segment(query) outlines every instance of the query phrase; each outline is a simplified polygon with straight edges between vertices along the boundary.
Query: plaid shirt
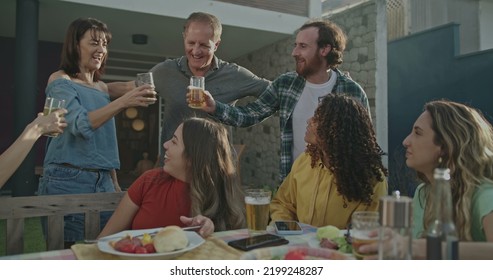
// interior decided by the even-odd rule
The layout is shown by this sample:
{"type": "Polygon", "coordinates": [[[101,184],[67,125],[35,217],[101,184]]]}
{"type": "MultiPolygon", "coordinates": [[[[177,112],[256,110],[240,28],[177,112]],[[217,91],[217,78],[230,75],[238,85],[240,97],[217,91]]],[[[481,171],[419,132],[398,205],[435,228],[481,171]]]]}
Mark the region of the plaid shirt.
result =
{"type": "MultiPolygon", "coordinates": [[[[216,101],[216,109],[213,116],[225,124],[238,127],[244,127],[251,126],[260,122],[279,111],[280,128],[281,132],[280,167],[280,180],[282,181],[290,171],[294,160],[292,154],[293,137],[292,118],[292,114],[297,103],[304,89],[306,80],[295,72],[289,72],[279,76],[255,101],[243,106],[236,107],[216,101]]],[[[331,93],[344,93],[349,95],[360,101],[367,109],[370,114],[369,104],[366,94],[361,86],[337,69],[332,69],[337,75],[336,83],[331,93]]]]}

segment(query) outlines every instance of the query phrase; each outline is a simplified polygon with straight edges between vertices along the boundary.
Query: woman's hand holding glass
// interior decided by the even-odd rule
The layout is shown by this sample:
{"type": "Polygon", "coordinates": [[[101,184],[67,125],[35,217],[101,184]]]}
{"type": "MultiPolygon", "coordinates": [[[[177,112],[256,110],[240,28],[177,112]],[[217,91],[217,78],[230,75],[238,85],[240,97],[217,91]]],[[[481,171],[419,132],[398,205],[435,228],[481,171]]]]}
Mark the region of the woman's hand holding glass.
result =
{"type": "Polygon", "coordinates": [[[47,115],[44,115],[44,113],[38,113],[38,117],[32,123],[37,126],[41,131],[40,135],[42,135],[50,133],[54,133],[58,134],[63,133],[63,131],[67,125],[64,115],[68,112],[66,109],[62,108],[54,111],[47,115]]]}
{"type": "Polygon", "coordinates": [[[124,104],[123,108],[134,107],[147,107],[153,104],[157,101],[157,94],[154,87],[145,83],[144,85],[139,86],[132,90],[128,92],[120,98],[124,104]]]}

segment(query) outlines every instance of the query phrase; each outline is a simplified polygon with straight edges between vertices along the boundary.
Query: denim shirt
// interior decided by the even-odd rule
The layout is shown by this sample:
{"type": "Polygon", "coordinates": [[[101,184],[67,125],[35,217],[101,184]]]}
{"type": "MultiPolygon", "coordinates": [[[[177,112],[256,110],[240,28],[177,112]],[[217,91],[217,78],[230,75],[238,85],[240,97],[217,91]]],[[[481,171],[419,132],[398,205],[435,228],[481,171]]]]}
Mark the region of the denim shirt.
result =
{"type": "Polygon", "coordinates": [[[53,164],[68,163],[78,167],[109,170],[120,168],[115,122],[113,117],[97,129],[93,129],[88,118],[88,112],[93,111],[105,106],[110,103],[109,95],[96,89],[85,86],[66,79],[57,79],[50,83],[46,89],[46,96],[54,97],[66,100],[66,108],[68,112],[65,116],[68,125],[64,132],[57,137],[49,138],[47,142],[46,153],[44,161],[44,165],[53,164]]]}

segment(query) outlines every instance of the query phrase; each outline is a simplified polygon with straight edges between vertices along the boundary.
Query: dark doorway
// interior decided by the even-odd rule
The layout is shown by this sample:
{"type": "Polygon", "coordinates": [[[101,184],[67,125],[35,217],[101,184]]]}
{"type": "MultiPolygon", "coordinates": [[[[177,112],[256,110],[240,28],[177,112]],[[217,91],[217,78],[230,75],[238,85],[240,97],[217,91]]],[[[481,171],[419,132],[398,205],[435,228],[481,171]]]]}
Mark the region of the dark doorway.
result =
{"type": "Polygon", "coordinates": [[[127,189],[137,178],[141,174],[136,168],[139,161],[143,159],[144,152],[148,154],[148,160],[155,164],[159,151],[159,105],[156,103],[146,108],[142,107],[128,108],[117,115],[115,119],[116,123],[121,167],[117,173],[119,182],[122,189],[127,189]]]}

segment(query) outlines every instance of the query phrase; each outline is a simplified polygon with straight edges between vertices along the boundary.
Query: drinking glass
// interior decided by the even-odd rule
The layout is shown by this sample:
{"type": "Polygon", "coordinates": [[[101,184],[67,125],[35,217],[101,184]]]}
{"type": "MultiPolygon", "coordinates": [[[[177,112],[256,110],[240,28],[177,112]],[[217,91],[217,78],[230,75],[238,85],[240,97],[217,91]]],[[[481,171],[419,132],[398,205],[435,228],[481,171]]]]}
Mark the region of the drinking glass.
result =
{"type": "MultiPolygon", "coordinates": [[[[144,73],[138,73],[136,76],[136,86],[149,85],[150,85],[153,87],[154,87],[153,74],[152,72],[148,72],[144,73]]],[[[155,97],[154,94],[146,94],[145,97],[153,98],[155,97]]]]}
{"type": "Polygon", "coordinates": [[[190,85],[188,89],[190,93],[189,97],[190,99],[188,105],[192,108],[202,108],[205,102],[204,94],[205,86],[205,81],[204,77],[194,76],[193,75],[190,79],[190,85]]]}
{"type": "MultiPolygon", "coordinates": [[[[367,255],[357,252],[360,246],[372,243],[377,243],[379,239],[377,234],[380,226],[379,221],[379,213],[371,211],[357,211],[353,213],[351,223],[351,230],[353,253],[356,259],[362,259],[367,255]],[[374,236],[371,236],[370,233],[373,233],[374,236]]],[[[372,256],[373,254],[367,254],[372,256]]]]}
{"type": "Polygon", "coordinates": [[[251,236],[265,233],[269,220],[269,207],[271,199],[271,191],[260,189],[247,189],[245,193],[246,214],[247,220],[247,226],[249,233],[251,236]]]}
{"type": "MultiPolygon", "coordinates": [[[[54,111],[58,110],[59,109],[65,108],[65,100],[52,97],[47,97],[45,101],[44,109],[43,111],[43,115],[48,115],[54,111]]],[[[47,133],[43,135],[51,137],[56,137],[61,133],[55,132],[51,133],[47,133]]]]}
{"type": "Polygon", "coordinates": [[[136,85],[139,86],[143,85],[148,84],[154,87],[153,76],[152,72],[148,72],[146,73],[138,73],[137,76],[136,81],[136,85]]]}

